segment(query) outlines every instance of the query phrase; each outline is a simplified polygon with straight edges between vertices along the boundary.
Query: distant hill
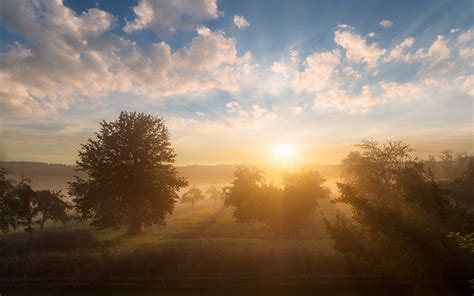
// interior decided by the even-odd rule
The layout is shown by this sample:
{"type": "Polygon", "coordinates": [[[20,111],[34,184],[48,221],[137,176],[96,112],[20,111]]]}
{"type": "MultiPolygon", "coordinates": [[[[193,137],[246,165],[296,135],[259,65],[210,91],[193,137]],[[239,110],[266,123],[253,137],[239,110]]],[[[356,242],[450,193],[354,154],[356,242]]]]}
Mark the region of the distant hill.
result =
{"type": "MultiPolygon", "coordinates": [[[[8,169],[12,174],[13,178],[17,180],[22,176],[32,179],[32,186],[36,189],[63,189],[67,187],[67,182],[74,180],[73,176],[84,176],[82,172],[75,171],[74,166],[61,164],[52,164],[36,162],[32,162],[0,161],[0,167],[8,169]]],[[[234,171],[238,165],[235,164],[231,165],[191,165],[178,167],[179,173],[188,180],[190,184],[200,185],[204,186],[213,183],[219,186],[223,185],[231,181],[234,171]]],[[[309,167],[317,169],[325,179],[340,178],[340,170],[339,165],[310,165],[309,167]]],[[[259,166],[265,171],[269,179],[277,180],[286,169],[280,167],[268,165],[259,166]]]]}

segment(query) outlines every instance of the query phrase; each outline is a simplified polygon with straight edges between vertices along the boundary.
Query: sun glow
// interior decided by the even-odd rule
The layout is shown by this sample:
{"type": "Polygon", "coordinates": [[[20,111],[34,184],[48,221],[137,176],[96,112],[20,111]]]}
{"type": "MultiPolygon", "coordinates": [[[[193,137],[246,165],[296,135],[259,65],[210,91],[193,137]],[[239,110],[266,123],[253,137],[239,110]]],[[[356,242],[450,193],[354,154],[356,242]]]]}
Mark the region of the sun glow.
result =
{"type": "Polygon", "coordinates": [[[272,152],[274,160],[281,164],[287,164],[291,163],[295,161],[297,155],[297,151],[295,147],[292,145],[284,143],[281,144],[278,144],[273,147],[272,152]]]}

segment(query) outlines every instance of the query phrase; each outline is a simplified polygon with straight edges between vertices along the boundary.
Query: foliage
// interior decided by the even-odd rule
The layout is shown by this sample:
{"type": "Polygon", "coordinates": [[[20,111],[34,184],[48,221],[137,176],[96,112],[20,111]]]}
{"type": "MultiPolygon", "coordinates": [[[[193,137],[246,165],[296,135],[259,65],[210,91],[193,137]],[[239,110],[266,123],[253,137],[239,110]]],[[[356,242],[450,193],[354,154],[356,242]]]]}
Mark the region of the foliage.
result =
{"type": "Polygon", "coordinates": [[[61,194],[61,191],[47,190],[41,190],[36,192],[36,196],[37,212],[42,216],[38,222],[41,229],[43,228],[45,221],[50,220],[55,221],[59,221],[63,223],[67,222],[70,218],[66,210],[72,209],[72,205],[64,201],[64,195],[61,194]]]}
{"type": "Polygon", "coordinates": [[[5,170],[0,170],[0,230],[7,233],[11,229],[15,229],[19,226],[24,226],[31,239],[34,224],[39,223],[41,228],[43,228],[44,222],[48,220],[66,222],[69,218],[66,211],[71,206],[63,200],[63,196],[58,192],[47,190],[34,191],[31,187],[30,180],[22,177],[19,183],[15,184],[7,178],[8,172],[5,170]],[[40,213],[41,220],[35,220],[40,213]]]}
{"type": "Polygon", "coordinates": [[[11,199],[16,205],[12,208],[14,212],[10,213],[14,216],[14,220],[13,228],[16,228],[18,226],[25,226],[24,230],[28,233],[30,240],[32,239],[32,234],[34,229],[33,226],[35,222],[34,219],[38,212],[37,204],[36,199],[36,192],[32,189],[30,184],[30,180],[26,179],[22,179],[13,189],[10,193],[11,199]]]}
{"type": "Polygon", "coordinates": [[[84,144],[79,152],[78,170],[85,172],[88,176],[88,180],[77,177],[75,181],[70,183],[69,192],[74,198],[77,210],[83,218],[92,218],[92,225],[101,228],[116,228],[127,225],[129,233],[137,233],[141,231],[142,226],[150,226],[154,224],[165,224],[165,215],[172,212],[175,203],[178,198],[178,190],[187,185],[186,181],[178,175],[177,171],[173,164],[176,156],[170,142],[168,130],[161,118],[134,112],[121,112],[118,119],[112,122],[103,121],[99,132],[84,144]]]}
{"type": "Polygon", "coordinates": [[[199,201],[205,199],[205,197],[202,193],[202,191],[194,186],[192,186],[189,190],[182,195],[181,200],[182,203],[191,203],[192,207],[194,207],[194,204],[199,201]]]}
{"type": "Polygon", "coordinates": [[[368,263],[376,272],[419,279],[424,278],[452,279],[457,282],[465,279],[472,270],[472,259],[466,258],[459,248],[448,236],[449,231],[455,230],[457,218],[447,198],[448,191],[442,189],[434,180],[433,176],[418,159],[409,154],[412,150],[402,142],[390,142],[383,146],[374,141],[365,141],[359,146],[363,152],[351,152],[343,162],[348,178],[337,185],[342,195],[336,201],[350,206],[352,210],[352,218],[339,215],[333,224],[326,221],[329,233],[335,241],[335,249],[352,254],[368,263]]]}
{"type": "Polygon", "coordinates": [[[295,173],[285,174],[281,187],[266,183],[263,173],[260,169],[254,167],[242,166],[237,169],[234,174],[234,179],[230,185],[224,188],[224,207],[233,207],[233,215],[238,223],[251,223],[260,222],[264,223],[270,227],[277,233],[288,234],[294,233],[302,224],[305,220],[316,208],[318,199],[329,197],[329,189],[323,185],[325,180],[314,170],[302,171],[295,173]]]}
{"type": "Polygon", "coordinates": [[[7,178],[8,172],[4,169],[0,169],[0,231],[4,232],[8,232],[10,228],[16,228],[16,221],[14,213],[16,213],[18,206],[17,200],[13,199],[11,193],[14,187],[12,181],[7,178]]]}
{"type": "Polygon", "coordinates": [[[451,182],[447,186],[450,191],[449,197],[455,204],[469,209],[474,211],[474,196],[473,192],[474,188],[474,157],[469,162],[466,169],[461,176],[455,179],[451,182]]]}

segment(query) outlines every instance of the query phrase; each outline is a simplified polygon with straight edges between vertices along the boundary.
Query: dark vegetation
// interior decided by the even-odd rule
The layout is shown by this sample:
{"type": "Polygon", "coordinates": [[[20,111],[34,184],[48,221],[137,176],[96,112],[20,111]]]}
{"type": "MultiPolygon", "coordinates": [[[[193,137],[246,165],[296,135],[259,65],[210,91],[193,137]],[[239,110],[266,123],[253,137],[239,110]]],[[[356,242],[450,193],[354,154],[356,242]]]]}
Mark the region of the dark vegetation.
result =
{"type": "Polygon", "coordinates": [[[400,142],[390,142],[381,145],[373,141],[364,141],[341,163],[342,174],[335,191],[313,166],[286,172],[280,179],[268,178],[261,166],[236,166],[228,186],[218,187],[211,178],[203,194],[198,182],[183,193],[179,191],[188,184],[174,165],[175,154],[170,144],[168,131],[161,119],[139,113],[122,112],[117,121],[101,123],[101,130],[80,149],[77,176],[69,185],[68,198],[59,191],[33,188],[29,179],[16,177],[3,168],[0,172],[0,229],[6,233],[0,237],[0,278],[5,279],[128,279],[182,279],[203,278],[219,279],[231,277],[297,279],[329,278],[329,284],[337,278],[348,277],[354,281],[361,277],[369,277],[372,284],[388,279],[401,285],[407,282],[414,286],[428,285],[430,292],[469,293],[469,283],[474,277],[474,157],[444,151],[440,157],[423,160],[415,157],[409,146],[400,142]],[[176,204],[180,196],[183,203],[190,202],[191,208],[176,204]]]}

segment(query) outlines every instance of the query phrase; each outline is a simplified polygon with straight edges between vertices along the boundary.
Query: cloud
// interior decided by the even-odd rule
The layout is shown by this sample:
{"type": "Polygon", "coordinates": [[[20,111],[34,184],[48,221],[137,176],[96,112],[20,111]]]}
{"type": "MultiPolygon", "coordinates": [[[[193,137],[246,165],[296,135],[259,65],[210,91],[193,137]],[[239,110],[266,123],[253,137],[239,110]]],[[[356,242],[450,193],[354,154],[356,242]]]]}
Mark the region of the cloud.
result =
{"type": "Polygon", "coordinates": [[[374,36],[375,38],[376,34],[375,32],[370,32],[369,31],[368,36],[373,38],[374,36]]]}
{"type": "Polygon", "coordinates": [[[386,62],[394,61],[404,59],[402,60],[408,61],[409,57],[408,55],[404,55],[404,51],[410,47],[414,44],[415,40],[413,37],[407,37],[399,44],[392,49],[389,54],[384,60],[386,62]]]}
{"type": "Polygon", "coordinates": [[[366,63],[368,68],[374,68],[377,64],[378,58],[385,53],[385,49],[380,48],[377,43],[368,44],[366,40],[357,33],[354,28],[348,25],[339,25],[334,35],[334,40],[339,46],[343,47],[346,51],[346,58],[350,61],[360,63],[366,63]]]}
{"type": "Polygon", "coordinates": [[[452,28],[451,30],[450,28],[450,33],[456,33],[460,31],[460,29],[458,28],[452,28]]]}
{"type": "Polygon", "coordinates": [[[236,113],[241,107],[240,103],[236,101],[231,101],[226,104],[227,111],[231,114],[236,113]]]}
{"type": "Polygon", "coordinates": [[[250,23],[242,16],[235,15],[233,18],[233,22],[234,24],[237,28],[242,30],[250,26],[250,23]]]}
{"type": "Polygon", "coordinates": [[[391,21],[387,19],[385,19],[381,21],[380,20],[379,25],[382,26],[384,28],[388,28],[393,26],[394,23],[391,21]]]}
{"type": "Polygon", "coordinates": [[[371,94],[371,88],[368,86],[363,86],[362,90],[359,94],[349,93],[345,90],[341,89],[333,89],[323,93],[319,94],[313,102],[313,106],[315,109],[322,110],[332,109],[346,112],[350,114],[365,113],[369,112],[372,107],[381,103],[381,99],[371,94]]]}
{"type": "Polygon", "coordinates": [[[290,61],[294,63],[298,61],[299,55],[298,51],[294,50],[290,50],[289,53],[289,57],[290,61]]]}
{"type": "Polygon", "coordinates": [[[66,108],[70,102],[79,96],[91,96],[98,97],[102,95],[110,88],[119,89],[127,84],[121,74],[110,71],[111,66],[118,61],[114,54],[118,53],[120,46],[125,46],[126,42],[116,36],[105,34],[112,28],[115,19],[112,15],[97,9],[89,9],[80,15],[76,15],[59,1],[42,1],[34,2],[5,0],[0,3],[0,17],[9,29],[20,34],[28,41],[29,47],[17,44],[0,54],[0,72],[2,91],[0,95],[1,105],[14,107],[18,110],[29,112],[52,111],[62,108],[66,108]]]}
{"type": "Polygon", "coordinates": [[[464,32],[458,35],[457,42],[458,45],[470,42],[472,39],[473,41],[474,33],[474,29],[471,28],[464,32]]]}
{"type": "Polygon", "coordinates": [[[331,51],[321,52],[316,52],[308,56],[305,61],[303,71],[298,71],[294,73],[293,82],[293,88],[297,94],[303,92],[310,93],[316,93],[336,86],[339,82],[339,74],[338,67],[341,62],[339,49],[335,49],[331,51]]]}
{"type": "Polygon", "coordinates": [[[449,58],[450,53],[450,49],[449,49],[443,36],[439,35],[438,35],[436,40],[433,43],[429,49],[425,57],[435,63],[439,62],[448,58],[449,58]]]}
{"type": "Polygon", "coordinates": [[[253,68],[250,52],[239,57],[236,48],[236,40],[225,36],[222,31],[213,31],[204,27],[197,28],[197,34],[187,46],[174,50],[165,42],[156,43],[149,47],[143,48],[130,41],[111,33],[116,19],[111,15],[98,9],[90,9],[78,15],[58,1],[40,1],[36,2],[7,0],[0,3],[0,18],[12,30],[22,35],[28,41],[24,45],[16,44],[0,54],[0,104],[3,110],[13,111],[27,114],[51,112],[61,109],[67,109],[71,104],[83,100],[97,101],[111,92],[128,92],[145,95],[152,98],[160,98],[183,94],[198,96],[213,90],[222,90],[230,92],[238,92],[248,79],[253,68]]]}
{"type": "Polygon", "coordinates": [[[278,62],[274,62],[271,67],[271,70],[275,73],[280,74],[284,76],[288,76],[288,69],[284,61],[280,61],[278,62]]]}
{"type": "Polygon", "coordinates": [[[135,19],[127,23],[123,28],[125,32],[130,33],[138,30],[149,29],[158,35],[164,37],[168,37],[176,31],[193,31],[198,26],[204,22],[210,20],[215,19],[219,17],[219,13],[216,0],[177,0],[173,1],[161,0],[140,0],[137,5],[133,9],[135,15],[135,19]]]}

